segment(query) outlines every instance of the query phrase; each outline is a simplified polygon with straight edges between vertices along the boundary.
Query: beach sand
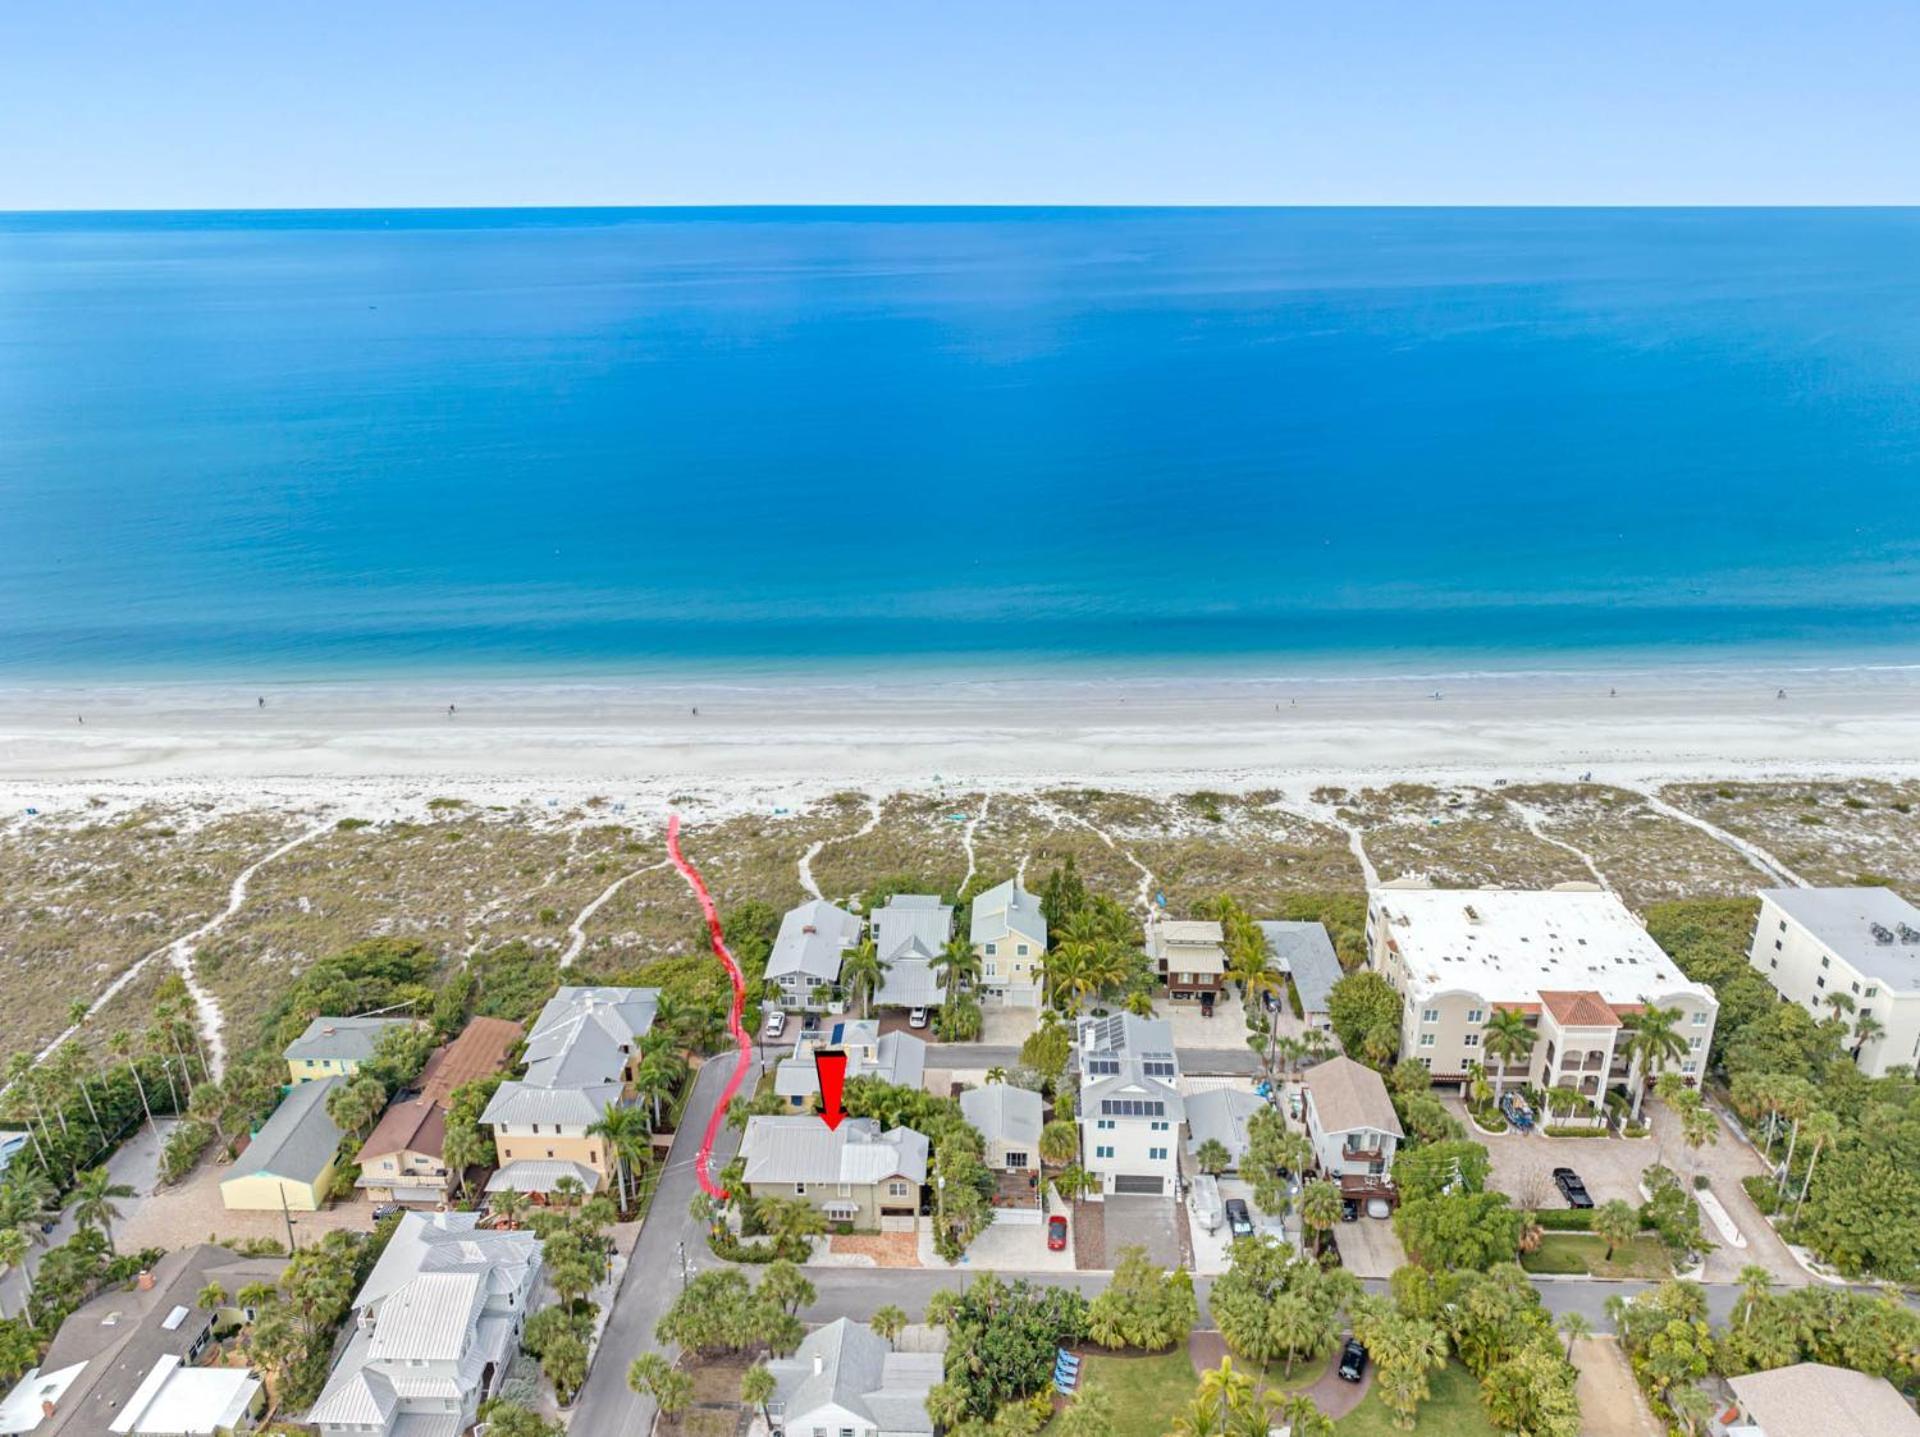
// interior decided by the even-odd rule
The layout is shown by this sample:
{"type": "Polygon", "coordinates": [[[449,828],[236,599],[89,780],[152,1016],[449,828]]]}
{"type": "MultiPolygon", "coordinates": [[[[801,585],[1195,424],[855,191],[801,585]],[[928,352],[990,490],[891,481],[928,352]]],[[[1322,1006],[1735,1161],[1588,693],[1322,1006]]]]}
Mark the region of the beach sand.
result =
{"type": "Polygon", "coordinates": [[[725,683],[403,681],[282,685],[257,690],[215,685],[0,688],[0,792],[20,803],[89,784],[210,790],[267,787],[288,798],[323,796],[346,780],[373,790],[456,784],[509,796],[603,794],[657,803],[688,792],[726,808],[855,787],[874,791],[960,785],[986,789],[1109,783],[1143,791],[1423,781],[1629,780],[1920,775],[1920,668],[1896,665],[1839,669],[1697,669],[1278,680],[1138,676],[1083,680],[725,683]]]}

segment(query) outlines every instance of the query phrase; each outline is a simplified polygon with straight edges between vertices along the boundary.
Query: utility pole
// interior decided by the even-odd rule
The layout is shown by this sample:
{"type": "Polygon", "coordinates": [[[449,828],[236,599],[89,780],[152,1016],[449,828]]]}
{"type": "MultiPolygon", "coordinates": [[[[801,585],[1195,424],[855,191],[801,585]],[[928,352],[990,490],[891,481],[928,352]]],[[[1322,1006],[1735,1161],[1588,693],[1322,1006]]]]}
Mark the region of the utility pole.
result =
{"type": "Polygon", "coordinates": [[[683,1240],[676,1244],[681,1276],[683,1294],[686,1291],[689,1279],[685,1244],[683,1240]]]}
{"type": "Polygon", "coordinates": [[[295,1238],[294,1229],[286,1196],[284,1180],[276,1185],[280,1197],[288,1238],[289,1257],[297,1250],[297,1243],[295,1238]]]}

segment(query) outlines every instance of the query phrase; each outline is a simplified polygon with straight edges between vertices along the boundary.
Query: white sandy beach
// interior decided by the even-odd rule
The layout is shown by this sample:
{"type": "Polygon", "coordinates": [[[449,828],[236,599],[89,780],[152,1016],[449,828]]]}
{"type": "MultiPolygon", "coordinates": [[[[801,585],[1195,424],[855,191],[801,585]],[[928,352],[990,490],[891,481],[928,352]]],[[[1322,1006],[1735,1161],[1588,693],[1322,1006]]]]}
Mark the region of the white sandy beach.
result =
{"type": "Polygon", "coordinates": [[[0,689],[0,790],[11,804],[53,803],[90,785],[321,800],[350,790],[399,797],[446,787],[505,800],[601,794],[649,806],[685,795],[724,809],[796,800],[837,788],[1029,788],[1057,782],[1163,790],[1424,781],[1488,782],[1593,777],[1644,782],[1717,777],[1920,774],[1920,668],[1891,666],[1824,670],[1670,670],[1287,681],[1219,678],[753,684],[383,682],[281,686],[259,691],[212,685],[0,689]]]}

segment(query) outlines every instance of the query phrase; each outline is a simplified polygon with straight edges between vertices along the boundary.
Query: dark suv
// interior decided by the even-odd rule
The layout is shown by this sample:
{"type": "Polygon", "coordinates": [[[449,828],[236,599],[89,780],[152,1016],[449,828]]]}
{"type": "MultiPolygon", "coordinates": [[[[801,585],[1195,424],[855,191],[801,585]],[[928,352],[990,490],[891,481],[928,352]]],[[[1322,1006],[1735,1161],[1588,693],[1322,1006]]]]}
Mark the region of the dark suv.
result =
{"type": "Polygon", "coordinates": [[[1348,1338],[1343,1346],[1338,1367],[1338,1376],[1348,1382],[1357,1383],[1361,1380],[1368,1362],[1368,1355],[1365,1347],[1355,1338],[1348,1338]]]}
{"type": "Polygon", "coordinates": [[[1251,1220],[1250,1212],[1244,1200],[1237,1198],[1230,1198],[1223,1204],[1231,1235],[1236,1238],[1253,1236],[1255,1228],[1251,1220]]]}

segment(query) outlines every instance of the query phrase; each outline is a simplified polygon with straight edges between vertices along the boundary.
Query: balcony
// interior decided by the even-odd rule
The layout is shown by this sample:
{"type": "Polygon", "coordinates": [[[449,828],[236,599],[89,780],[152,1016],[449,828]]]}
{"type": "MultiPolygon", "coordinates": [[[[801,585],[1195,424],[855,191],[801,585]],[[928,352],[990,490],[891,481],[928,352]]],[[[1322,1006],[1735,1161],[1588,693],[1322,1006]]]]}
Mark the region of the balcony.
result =
{"type": "Polygon", "coordinates": [[[1368,1164],[1383,1163],[1385,1154],[1380,1146],[1365,1148],[1343,1146],[1341,1153],[1342,1161],[1348,1163],[1364,1163],[1368,1164]]]}

